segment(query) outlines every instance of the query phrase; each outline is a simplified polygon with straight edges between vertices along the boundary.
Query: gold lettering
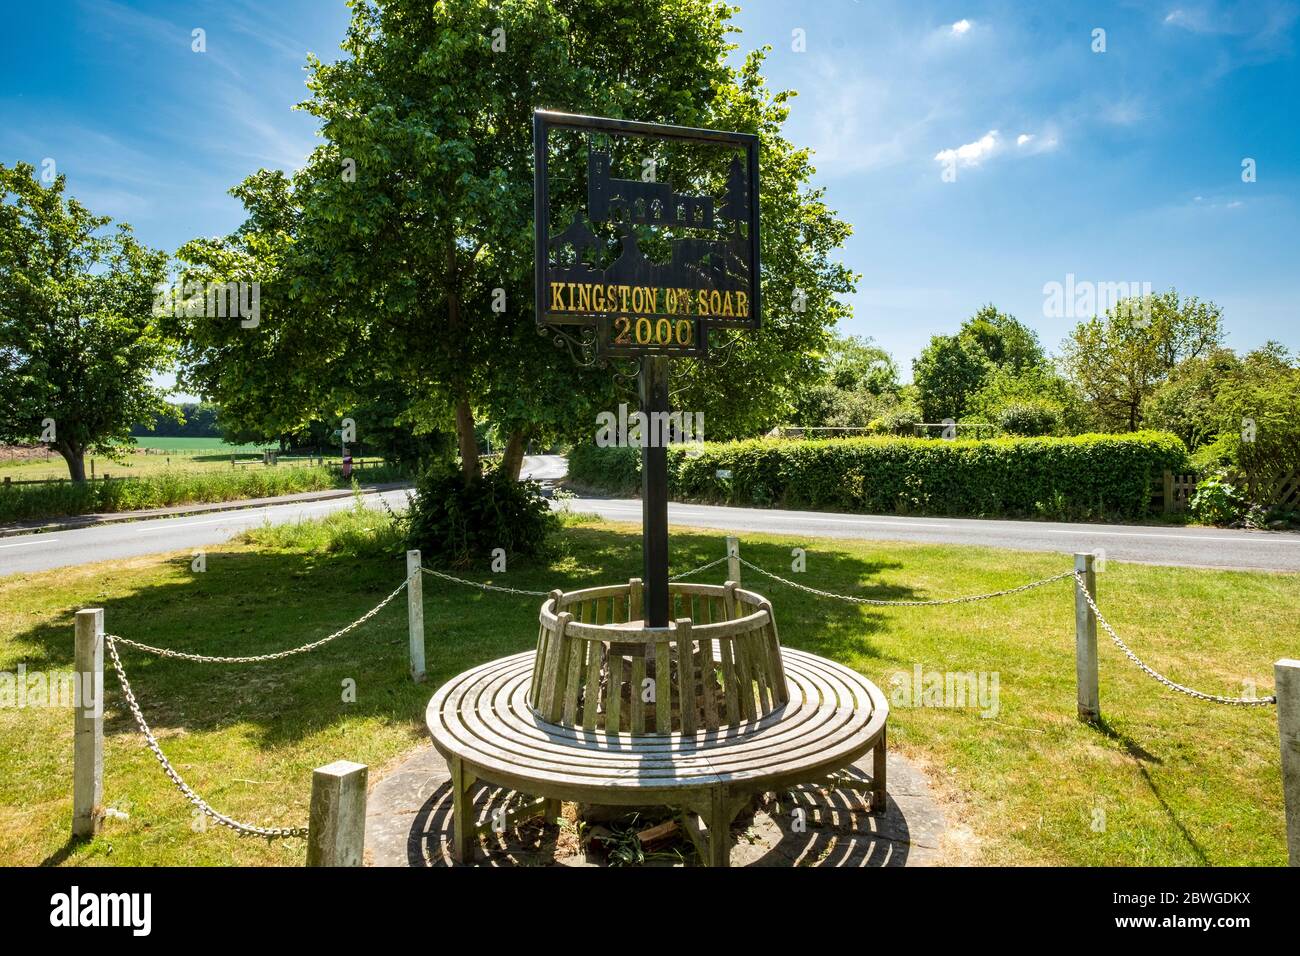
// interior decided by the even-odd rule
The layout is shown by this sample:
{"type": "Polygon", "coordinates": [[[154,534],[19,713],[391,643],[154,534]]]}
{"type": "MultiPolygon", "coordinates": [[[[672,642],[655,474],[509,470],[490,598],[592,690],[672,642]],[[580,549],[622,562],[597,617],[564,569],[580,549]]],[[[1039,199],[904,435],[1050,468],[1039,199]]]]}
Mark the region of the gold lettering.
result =
{"type": "Polygon", "coordinates": [[[741,317],[749,317],[748,295],[744,292],[737,292],[737,315],[741,317]]]}
{"type": "Polygon", "coordinates": [[[708,297],[707,290],[699,290],[696,297],[697,307],[697,315],[706,316],[709,314],[708,309],[708,297]]]}
{"type": "Polygon", "coordinates": [[[555,312],[559,312],[566,311],[562,294],[564,284],[559,282],[551,282],[551,306],[550,311],[555,312]]]}
{"type": "Polygon", "coordinates": [[[578,288],[578,292],[577,311],[584,312],[590,312],[592,307],[591,295],[592,285],[588,283],[583,283],[578,288]]]}

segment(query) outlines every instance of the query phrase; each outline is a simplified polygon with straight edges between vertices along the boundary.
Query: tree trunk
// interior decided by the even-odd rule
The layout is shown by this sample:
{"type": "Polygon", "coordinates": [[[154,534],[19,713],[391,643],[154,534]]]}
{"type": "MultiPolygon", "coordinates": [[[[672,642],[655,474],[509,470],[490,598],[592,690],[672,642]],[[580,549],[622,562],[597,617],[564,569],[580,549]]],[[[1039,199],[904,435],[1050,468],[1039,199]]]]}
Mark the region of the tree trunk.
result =
{"type": "Polygon", "coordinates": [[[462,398],[457,401],[455,408],[456,430],[461,461],[462,478],[467,482],[482,475],[472,413],[468,400],[462,398]]]}
{"type": "Polygon", "coordinates": [[[86,479],[85,463],[84,459],[85,451],[84,447],[68,444],[60,443],[55,445],[55,450],[64,458],[68,468],[70,477],[73,482],[85,483],[86,479]]]}
{"type": "Polygon", "coordinates": [[[502,456],[501,468],[511,481],[518,481],[527,442],[527,433],[521,429],[510,432],[502,456]]]}

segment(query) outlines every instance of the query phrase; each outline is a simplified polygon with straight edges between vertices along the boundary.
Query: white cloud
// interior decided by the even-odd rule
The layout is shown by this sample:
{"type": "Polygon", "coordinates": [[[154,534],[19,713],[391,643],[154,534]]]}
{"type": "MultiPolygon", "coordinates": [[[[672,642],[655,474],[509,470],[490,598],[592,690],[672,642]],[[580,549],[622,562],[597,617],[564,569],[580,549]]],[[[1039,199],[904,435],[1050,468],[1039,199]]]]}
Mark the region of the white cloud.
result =
{"type": "Polygon", "coordinates": [[[963,166],[976,166],[999,150],[999,131],[991,130],[981,138],[973,142],[958,147],[942,150],[935,155],[934,159],[940,162],[949,163],[956,162],[963,166]]]}
{"type": "Polygon", "coordinates": [[[969,32],[972,26],[972,22],[968,19],[964,18],[953,23],[950,28],[952,34],[960,36],[969,32]]]}
{"type": "Polygon", "coordinates": [[[1016,138],[1016,144],[1019,150],[1025,154],[1034,155],[1051,151],[1057,148],[1059,141],[1057,133],[1053,125],[1049,125],[1041,134],[1023,133],[1016,138]]]}

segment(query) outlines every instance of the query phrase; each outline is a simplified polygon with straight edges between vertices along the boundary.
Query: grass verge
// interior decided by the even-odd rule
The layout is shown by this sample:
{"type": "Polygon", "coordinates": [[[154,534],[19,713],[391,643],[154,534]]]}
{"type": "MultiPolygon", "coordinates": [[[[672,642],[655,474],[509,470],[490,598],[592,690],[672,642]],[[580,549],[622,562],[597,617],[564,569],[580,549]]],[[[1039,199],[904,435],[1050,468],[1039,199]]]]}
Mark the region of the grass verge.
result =
{"type": "MultiPolygon", "coordinates": [[[[890,745],[921,762],[951,817],[974,835],[972,861],[993,864],[1102,865],[1282,865],[1285,853],[1276,722],[1272,708],[1239,709],[1203,703],[1163,690],[1106,643],[1101,650],[1102,728],[1085,727],[1074,716],[1073,602],[1068,580],[1007,598],[947,608],[869,608],[831,601],[750,576],[745,581],[773,599],[783,643],[840,660],[892,692],[891,678],[915,671],[999,674],[997,709],[893,706],[890,745]]],[[[126,670],[167,754],[194,788],[222,812],[263,825],[295,825],[306,820],[311,768],[342,758],[368,763],[374,780],[384,766],[426,738],[422,712],[434,687],[474,664],[533,646],[537,601],[425,580],[428,684],[414,686],[407,677],[405,600],[398,600],[357,631],[308,655],[250,666],[201,665],[124,652],[126,670]],[[346,681],[355,681],[356,701],[345,702],[346,681]]],[[[316,522],[264,529],[208,553],[206,573],[191,572],[189,553],[0,578],[0,672],[70,670],[73,614],[81,606],[103,606],[108,630],[146,643],[216,654],[252,654],[296,646],[351,622],[392,590],[405,572],[398,538],[387,518],[358,510],[316,522]]],[[[202,830],[142,744],[111,673],[106,678],[104,801],[130,819],[109,819],[101,836],[87,843],[69,844],[72,718],[66,709],[0,707],[0,864],[300,864],[302,841],[244,840],[221,828],[202,830]]],[[[1135,651],[1174,679],[1212,693],[1239,694],[1246,680],[1268,694],[1273,660],[1296,654],[1295,575],[1111,564],[1099,577],[1100,605],[1135,651]]],[[[989,592],[1068,569],[1069,557],[980,548],[746,535],[742,551],[749,560],[790,577],[791,547],[807,549],[807,580],[822,589],[897,600],[989,592]]],[[[565,553],[546,565],[513,564],[505,574],[466,572],[467,577],[533,590],[624,580],[641,572],[637,528],[587,521],[564,529],[565,553]]],[[[689,569],[723,553],[723,534],[673,529],[673,571],[689,569]]],[[[720,581],[719,567],[699,577],[720,581]]]]}
{"type": "MultiPolygon", "coordinates": [[[[76,484],[69,482],[16,486],[0,486],[0,523],[84,514],[130,511],[194,503],[208,503],[267,497],[350,486],[337,472],[323,467],[258,467],[234,471],[162,471],[127,479],[76,484]]],[[[360,479],[376,482],[398,480],[402,475],[394,469],[372,468],[354,476],[360,479]]]]}

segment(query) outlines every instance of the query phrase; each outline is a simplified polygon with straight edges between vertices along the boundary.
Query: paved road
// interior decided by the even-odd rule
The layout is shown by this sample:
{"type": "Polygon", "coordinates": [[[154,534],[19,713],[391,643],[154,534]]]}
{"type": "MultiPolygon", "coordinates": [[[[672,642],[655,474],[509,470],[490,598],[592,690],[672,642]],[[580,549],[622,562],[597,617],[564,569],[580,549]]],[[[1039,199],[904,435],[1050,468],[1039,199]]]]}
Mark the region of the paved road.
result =
{"type": "MultiPolygon", "coordinates": [[[[135,521],[4,538],[0,538],[0,575],[38,571],[99,561],[129,558],[167,551],[201,549],[218,545],[241,532],[268,522],[276,524],[318,517],[353,506],[353,499],[348,497],[325,502],[287,504],[261,508],[212,512],[204,515],[135,521]]],[[[526,456],[521,474],[541,480],[556,480],[564,476],[568,468],[564,458],[558,456],[526,456]]],[[[381,500],[396,511],[406,507],[406,490],[366,495],[367,506],[379,509],[381,500]]]]}
{"type": "MultiPolygon", "coordinates": [[[[776,533],[790,536],[831,537],[976,545],[1066,553],[1103,549],[1110,560],[1167,565],[1300,571],[1300,534],[1233,531],[1201,528],[1147,527],[965,519],[849,515],[681,504],[669,505],[670,524],[727,530],[776,533]]],[[[352,506],[352,498],[325,502],[292,504],[187,517],[141,521],[0,539],[0,575],[61,567],[168,551],[210,548],[249,528],[268,522],[281,523],[319,516],[352,506]]],[[[616,520],[640,522],[642,505],[635,499],[577,498],[568,507],[616,520]]],[[[564,475],[565,461],[557,456],[531,456],[524,460],[524,474],[553,481],[564,475]]],[[[395,509],[405,506],[404,490],[366,496],[372,508],[382,499],[395,509]]]]}
{"type": "MultiPolygon", "coordinates": [[[[947,518],[915,518],[739,508],[669,503],[669,523],[673,525],[815,537],[832,537],[991,546],[1030,551],[1079,552],[1103,550],[1109,560],[1178,566],[1300,571],[1300,534],[1283,532],[1255,532],[1200,528],[1129,526],[947,518]]],[[[569,502],[572,509],[595,513],[612,520],[641,521],[641,501],[633,499],[577,499],[569,502]]]]}
{"type": "MultiPolygon", "coordinates": [[[[318,517],[354,506],[352,497],[321,502],[288,504],[261,508],[210,513],[206,515],[123,522],[93,527],[48,532],[0,539],[0,576],[21,572],[29,572],[99,561],[136,557],[160,552],[208,548],[221,544],[240,532],[269,522],[277,524],[318,517]]],[[[379,508],[381,499],[395,509],[406,506],[406,492],[399,490],[365,496],[368,507],[379,508]]]]}

